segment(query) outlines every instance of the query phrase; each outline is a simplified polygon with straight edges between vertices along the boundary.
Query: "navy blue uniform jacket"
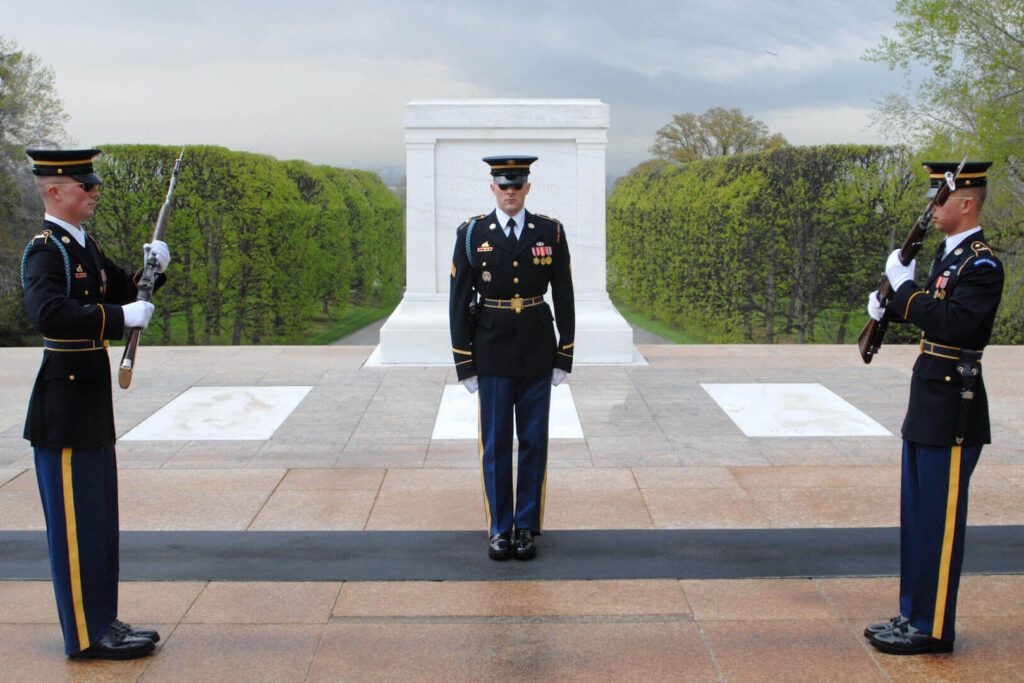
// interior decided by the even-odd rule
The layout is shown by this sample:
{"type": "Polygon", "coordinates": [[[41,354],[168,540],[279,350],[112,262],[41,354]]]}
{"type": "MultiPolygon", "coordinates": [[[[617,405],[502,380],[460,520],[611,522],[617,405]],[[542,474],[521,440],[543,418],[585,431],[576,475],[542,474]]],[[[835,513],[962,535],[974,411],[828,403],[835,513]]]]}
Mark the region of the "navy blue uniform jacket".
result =
{"type": "MultiPolygon", "coordinates": [[[[23,265],[25,287],[24,302],[28,316],[37,332],[50,339],[68,341],[94,340],[98,342],[122,338],[125,332],[122,305],[136,300],[138,292],[134,277],[110,261],[89,236],[84,248],[59,225],[44,221],[42,233],[33,238],[26,250],[23,265]],[[67,265],[56,242],[60,241],[69,256],[67,265]],[[70,275],[70,295],[66,288],[70,275]]],[[[55,448],[89,448],[110,446],[115,440],[109,356],[101,342],[96,350],[45,351],[30,400],[24,434],[34,447],[55,448]]],[[[157,279],[157,287],[167,279],[161,274],[157,279]]]]}
{"type": "Polygon", "coordinates": [[[575,325],[574,300],[569,249],[564,229],[557,220],[528,212],[518,245],[513,249],[493,211],[465,222],[458,227],[451,269],[449,315],[453,354],[459,380],[474,376],[542,377],[550,375],[553,368],[572,371],[575,325]],[[544,302],[516,313],[509,309],[489,308],[481,298],[477,306],[478,316],[474,330],[469,317],[469,305],[479,297],[508,301],[518,296],[524,299],[544,296],[550,284],[554,311],[544,302]],[[474,219],[475,223],[467,244],[467,229],[474,219]],[[557,322],[558,338],[556,342],[553,321],[557,322]]]}
{"type": "MultiPolygon", "coordinates": [[[[1004,283],[1004,269],[980,232],[971,235],[943,260],[924,289],[914,282],[905,282],[895,294],[889,305],[890,312],[919,327],[927,341],[951,347],[981,351],[989,342],[1004,283]]],[[[959,412],[961,383],[955,368],[957,361],[954,353],[936,355],[921,353],[913,368],[909,405],[902,429],[905,440],[938,447],[952,446],[955,442],[954,433],[959,412]]],[[[988,402],[983,377],[979,377],[963,445],[981,445],[991,442],[988,402]]]]}

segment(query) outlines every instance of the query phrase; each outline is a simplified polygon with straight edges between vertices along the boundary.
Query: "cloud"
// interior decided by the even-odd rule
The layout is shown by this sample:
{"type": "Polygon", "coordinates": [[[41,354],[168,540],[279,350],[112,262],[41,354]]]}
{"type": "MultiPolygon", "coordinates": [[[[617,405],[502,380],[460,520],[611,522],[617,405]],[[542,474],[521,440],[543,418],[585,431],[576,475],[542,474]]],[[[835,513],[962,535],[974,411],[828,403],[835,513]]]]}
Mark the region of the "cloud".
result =
{"type": "Polygon", "coordinates": [[[835,107],[809,107],[784,109],[756,112],[756,116],[765,122],[771,130],[782,133],[792,145],[810,145],[856,143],[864,144],[868,143],[887,144],[891,142],[882,131],[872,126],[873,109],[866,107],[839,106],[835,107]]]}
{"type": "Polygon", "coordinates": [[[410,100],[460,97],[551,98],[600,98],[612,107],[608,170],[619,173],[646,157],[656,130],[678,112],[701,112],[713,106],[738,107],[763,119],[792,139],[804,133],[794,112],[830,111],[837,142],[861,135],[862,121],[850,112],[869,109],[885,92],[901,86],[884,65],[864,63],[859,57],[894,23],[890,0],[863,0],[855,5],[837,0],[723,0],[712,4],[695,0],[567,1],[509,6],[459,0],[435,3],[383,0],[370,4],[321,0],[181,1],[163,4],[95,0],[87,5],[57,0],[51,3],[8,3],[3,33],[54,67],[59,93],[70,116],[69,132],[84,144],[129,141],[160,143],[203,142],[338,165],[401,165],[404,161],[401,106],[410,100]]]}
{"type": "Polygon", "coordinates": [[[769,78],[776,74],[810,74],[828,71],[850,64],[859,64],[859,56],[875,42],[865,36],[841,33],[832,40],[805,44],[790,43],[786,44],[776,40],[767,42],[763,48],[753,50],[747,47],[717,46],[688,50],[685,54],[687,70],[698,75],[703,80],[718,82],[737,81],[754,77],[769,78]]]}

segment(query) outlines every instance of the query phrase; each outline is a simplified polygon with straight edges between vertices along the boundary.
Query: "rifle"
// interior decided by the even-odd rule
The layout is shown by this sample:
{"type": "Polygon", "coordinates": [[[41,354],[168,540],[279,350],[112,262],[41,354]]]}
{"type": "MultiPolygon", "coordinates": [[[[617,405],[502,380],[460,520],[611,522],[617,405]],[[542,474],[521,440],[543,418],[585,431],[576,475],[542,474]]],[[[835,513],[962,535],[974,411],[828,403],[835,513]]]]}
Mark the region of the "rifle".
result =
{"type": "MultiPolygon", "coordinates": [[[[142,329],[135,327],[127,330],[128,335],[118,373],[118,382],[121,389],[126,389],[130,386],[135,359],[142,329]]],[[[175,163],[171,176],[167,195],[158,215],[151,243],[158,240],[163,241],[165,232],[171,209],[172,198],[179,175],[184,151],[183,147],[175,163]]],[[[156,284],[158,261],[155,254],[151,251],[146,261],[137,285],[138,292],[137,301],[150,301],[156,284]]]]}
{"type": "MultiPolygon", "coordinates": [[[[949,196],[956,188],[956,181],[966,163],[968,157],[964,157],[955,172],[945,172],[944,181],[939,187],[924,211],[916,220],[908,236],[900,249],[899,258],[903,265],[909,264],[921,249],[924,236],[931,222],[935,208],[943,206],[949,196]]],[[[870,318],[858,337],[858,348],[864,364],[869,364],[881,346],[891,317],[888,307],[894,292],[887,277],[883,275],[878,286],[878,296],[880,304],[885,308],[881,322],[870,318]]]]}

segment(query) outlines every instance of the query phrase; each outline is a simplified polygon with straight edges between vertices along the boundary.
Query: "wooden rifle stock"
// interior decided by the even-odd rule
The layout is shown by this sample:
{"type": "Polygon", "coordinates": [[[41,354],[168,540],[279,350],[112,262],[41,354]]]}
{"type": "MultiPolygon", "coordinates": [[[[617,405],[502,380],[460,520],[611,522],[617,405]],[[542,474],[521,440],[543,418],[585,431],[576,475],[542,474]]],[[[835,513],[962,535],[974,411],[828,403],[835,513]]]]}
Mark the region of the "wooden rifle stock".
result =
{"type": "MultiPolygon", "coordinates": [[[[954,173],[947,172],[943,182],[939,187],[923,213],[918,217],[900,250],[899,257],[901,263],[906,266],[913,260],[921,248],[924,236],[930,224],[935,208],[943,205],[952,191],[956,189],[956,181],[968,159],[965,156],[954,173]]],[[[877,289],[879,302],[885,311],[880,322],[870,318],[858,337],[858,347],[863,363],[869,364],[882,345],[889,321],[893,318],[887,309],[894,292],[889,281],[884,274],[877,289]]]]}
{"type": "MultiPolygon", "coordinates": [[[[124,351],[118,372],[118,384],[123,389],[129,388],[131,381],[142,328],[134,327],[126,330],[127,338],[124,351]]],[[[151,242],[163,241],[171,209],[173,195],[180,171],[184,149],[183,147],[173,167],[167,194],[158,216],[151,242]]],[[[138,292],[137,301],[150,301],[155,287],[158,265],[158,260],[155,254],[151,250],[137,284],[138,292]]]]}

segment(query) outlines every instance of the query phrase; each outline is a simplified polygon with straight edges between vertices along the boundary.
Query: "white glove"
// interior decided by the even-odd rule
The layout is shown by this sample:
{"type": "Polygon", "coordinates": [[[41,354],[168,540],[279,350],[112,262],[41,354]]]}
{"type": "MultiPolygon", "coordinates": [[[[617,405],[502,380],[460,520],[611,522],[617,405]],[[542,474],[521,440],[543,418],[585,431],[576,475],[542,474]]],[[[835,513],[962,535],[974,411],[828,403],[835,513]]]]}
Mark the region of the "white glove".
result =
{"type": "Polygon", "coordinates": [[[154,305],[146,301],[137,301],[122,306],[124,318],[124,326],[127,328],[140,328],[145,329],[148,325],[154,310],[154,305]]]}
{"type": "Polygon", "coordinates": [[[477,376],[473,376],[462,381],[463,384],[469,393],[474,393],[479,389],[479,384],[477,376]]]}
{"type": "Polygon", "coordinates": [[[912,260],[906,267],[900,262],[899,257],[900,250],[896,249],[889,256],[886,263],[886,275],[894,292],[898,290],[900,286],[906,282],[914,280],[914,274],[916,266],[916,260],[912,260]]]}
{"type": "Polygon", "coordinates": [[[868,301],[867,310],[869,317],[876,321],[881,321],[885,311],[885,308],[880,304],[877,291],[870,293],[868,301]]]}
{"type": "Polygon", "coordinates": [[[151,251],[155,254],[157,261],[157,271],[162,274],[169,265],[171,258],[167,244],[161,240],[157,240],[152,243],[148,243],[144,244],[144,264],[148,259],[151,251]]]}
{"type": "Polygon", "coordinates": [[[558,368],[554,368],[552,372],[552,376],[551,381],[552,386],[558,386],[561,382],[565,380],[567,373],[563,370],[558,368]]]}

